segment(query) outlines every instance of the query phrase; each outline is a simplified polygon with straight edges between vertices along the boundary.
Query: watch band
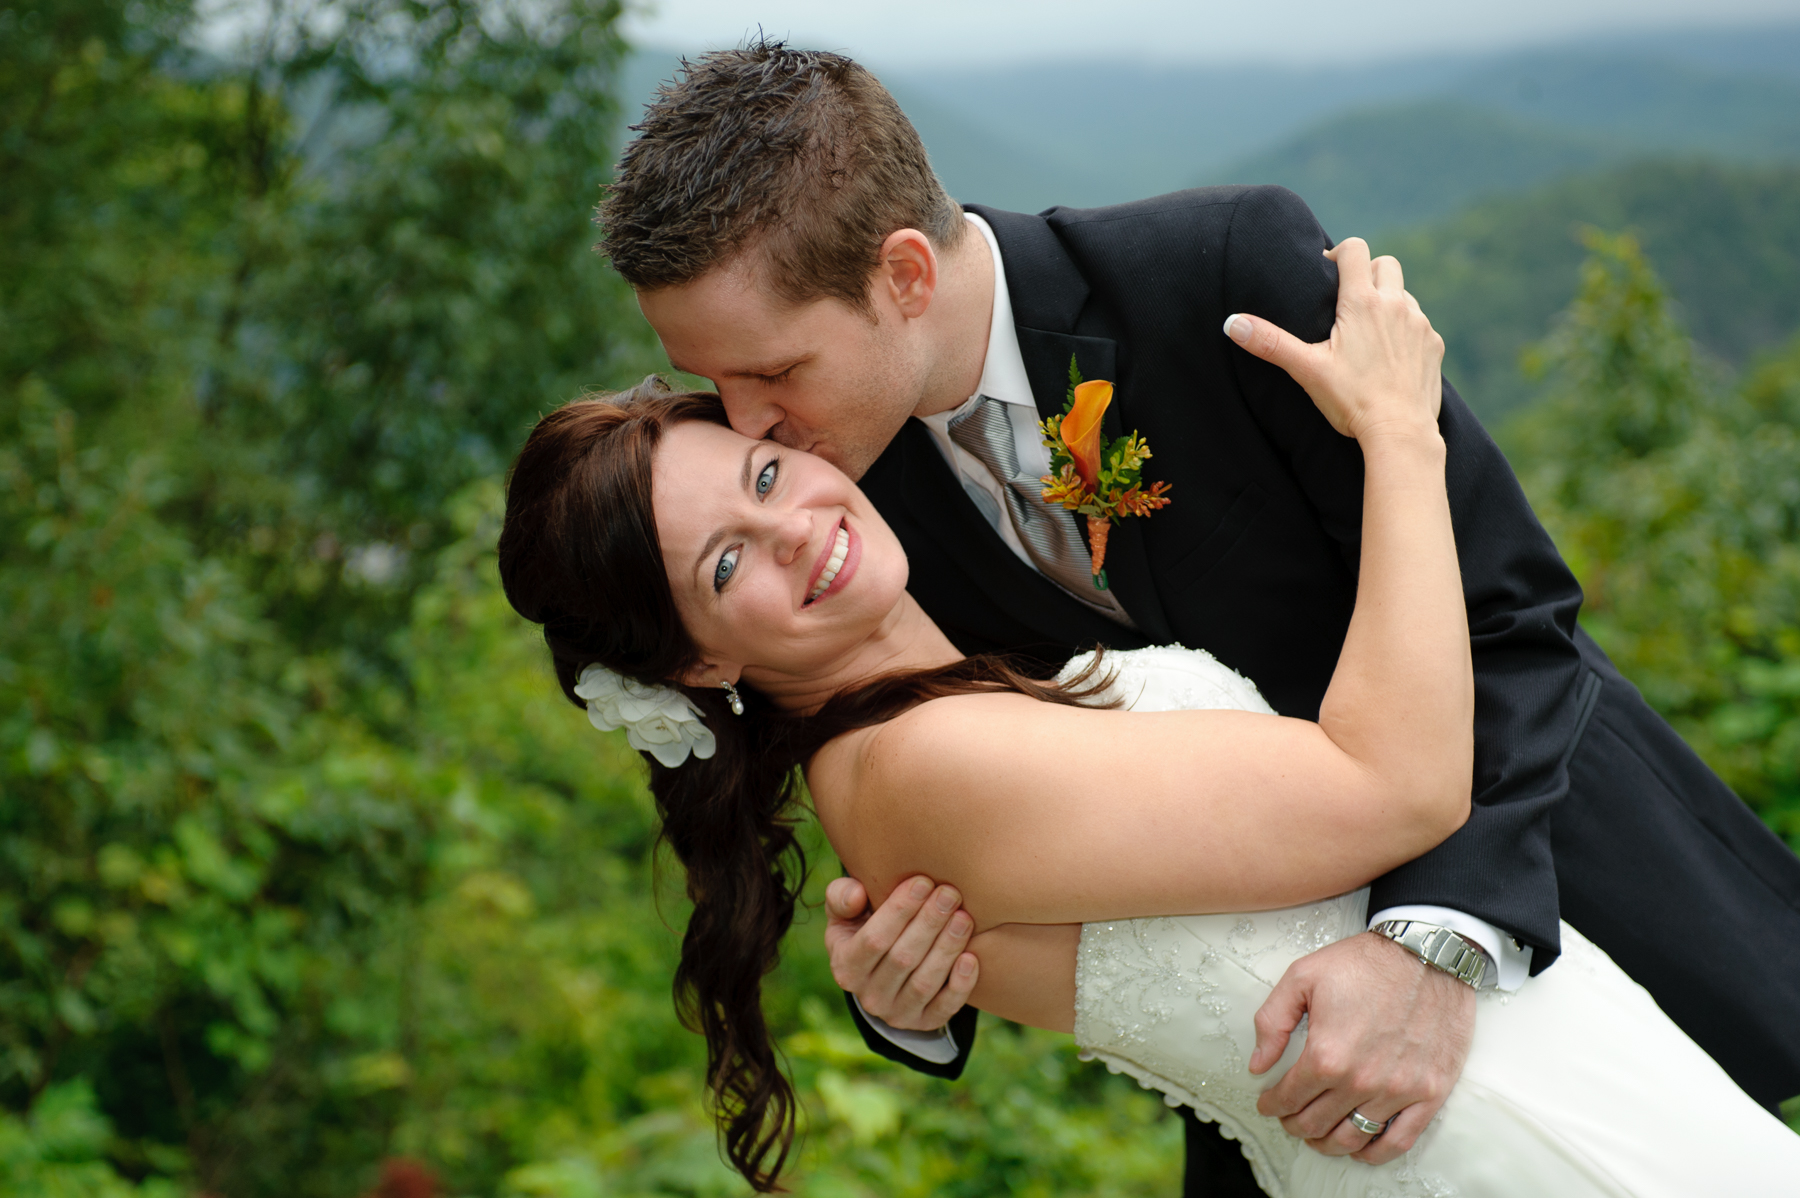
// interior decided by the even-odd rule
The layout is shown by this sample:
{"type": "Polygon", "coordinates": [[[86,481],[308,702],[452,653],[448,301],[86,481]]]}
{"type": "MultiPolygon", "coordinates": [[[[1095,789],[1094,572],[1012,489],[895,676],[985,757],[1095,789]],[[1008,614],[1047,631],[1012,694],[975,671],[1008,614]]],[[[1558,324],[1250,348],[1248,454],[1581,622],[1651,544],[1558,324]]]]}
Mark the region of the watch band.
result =
{"type": "Polygon", "coordinates": [[[1460,934],[1439,925],[1410,920],[1387,920],[1375,924],[1370,930],[1393,941],[1414,954],[1426,965],[1446,973],[1478,990],[1491,988],[1498,983],[1498,971],[1484,949],[1460,934]]]}

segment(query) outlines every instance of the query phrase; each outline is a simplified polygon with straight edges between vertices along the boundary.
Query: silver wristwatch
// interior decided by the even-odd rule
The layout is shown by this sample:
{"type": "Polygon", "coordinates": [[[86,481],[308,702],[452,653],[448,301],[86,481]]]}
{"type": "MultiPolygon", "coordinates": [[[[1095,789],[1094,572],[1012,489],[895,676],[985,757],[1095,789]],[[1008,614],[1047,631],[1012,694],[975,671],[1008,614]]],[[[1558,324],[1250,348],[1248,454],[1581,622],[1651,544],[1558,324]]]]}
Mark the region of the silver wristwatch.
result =
{"type": "Polygon", "coordinates": [[[1386,920],[1373,925],[1370,930],[1393,941],[1414,954],[1426,965],[1446,973],[1478,990],[1493,988],[1498,982],[1498,971],[1488,954],[1477,944],[1452,930],[1438,925],[1411,920],[1386,920]]]}

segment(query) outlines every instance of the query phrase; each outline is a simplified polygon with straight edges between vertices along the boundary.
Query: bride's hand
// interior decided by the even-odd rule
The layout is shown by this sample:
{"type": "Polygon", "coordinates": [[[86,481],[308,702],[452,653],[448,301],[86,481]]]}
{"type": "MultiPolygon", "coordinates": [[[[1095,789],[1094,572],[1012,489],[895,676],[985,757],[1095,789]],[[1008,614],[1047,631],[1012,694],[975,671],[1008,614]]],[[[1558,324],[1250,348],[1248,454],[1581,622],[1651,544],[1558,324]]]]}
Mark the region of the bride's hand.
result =
{"type": "Polygon", "coordinates": [[[1339,265],[1339,285],[1335,322],[1329,339],[1310,345],[1264,319],[1239,312],[1226,319],[1225,334],[1249,352],[1286,370],[1306,391],[1338,432],[1360,439],[1387,426],[1418,427],[1422,422],[1435,425],[1442,396],[1441,364],[1445,345],[1406,288],[1400,263],[1390,255],[1371,260],[1367,242],[1353,236],[1324,253],[1339,265]]]}

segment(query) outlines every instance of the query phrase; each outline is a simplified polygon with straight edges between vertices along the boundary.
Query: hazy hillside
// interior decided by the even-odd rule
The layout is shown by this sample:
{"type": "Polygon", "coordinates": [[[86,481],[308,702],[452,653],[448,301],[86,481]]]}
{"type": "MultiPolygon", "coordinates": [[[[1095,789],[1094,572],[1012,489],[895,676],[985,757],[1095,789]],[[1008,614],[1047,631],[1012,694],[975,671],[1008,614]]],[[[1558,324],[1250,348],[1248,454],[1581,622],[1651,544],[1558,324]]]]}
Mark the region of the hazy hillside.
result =
{"type": "MultiPolygon", "coordinates": [[[[1436,56],[1342,66],[1156,64],[1140,61],[1035,62],[931,71],[873,66],[917,122],[940,173],[956,197],[1029,211],[1059,203],[1088,206],[1133,199],[1203,182],[1254,181],[1257,170],[1289,169],[1349,112],[1408,112],[1410,102],[1438,107],[1455,100],[1516,122],[1475,141],[1468,157],[1478,165],[1489,156],[1513,161],[1523,173],[1487,172],[1512,191],[1557,173],[1533,164],[1575,165],[1577,145],[1597,146],[1595,162],[1631,152],[1699,152],[1740,159],[1800,158],[1800,23],[1767,27],[1589,40],[1558,47],[1471,57],[1436,56]],[[1555,144],[1528,145],[1534,126],[1555,144]]],[[[1361,129],[1417,179],[1379,181],[1357,176],[1348,161],[1333,176],[1338,187],[1362,195],[1358,216],[1388,190],[1436,195],[1434,205],[1407,201],[1405,218],[1446,214],[1475,191],[1448,185],[1430,158],[1449,131],[1403,120],[1394,130],[1361,129]]],[[[632,117],[658,81],[673,71],[677,54],[669,49],[644,49],[628,62],[623,90],[632,117]]],[[[1298,189],[1324,208],[1331,202],[1314,187],[1298,189]]]]}
{"type": "Polygon", "coordinates": [[[1632,34],[1599,34],[1573,39],[1564,44],[1567,49],[1639,55],[1729,71],[1769,74],[1800,80],[1800,24],[1785,22],[1705,28],[1670,29],[1632,34]]]}
{"type": "MultiPolygon", "coordinates": [[[[1052,191],[1029,192],[998,170],[964,175],[941,171],[957,196],[1032,211],[1057,203],[1091,207],[1191,186],[1200,174],[1264,149],[1347,105],[1379,104],[1447,87],[1457,70],[1453,64],[1428,62],[1393,64],[1391,70],[1274,66],[1206,67],[1104,62],[1025,63],[981,72],[884,73],[884,80],[899,93],[926,94],[973,130],[987,132],[1032,153],[1049,167],[1057,185],[1052,191]]],[[[947,143],[926,138],[935,159],[945,153],[947,143]]]]}
{"type": "Polygon", "coordinates": [[[1800,76],[1783,77],[1774,70],[1698,66],[1665,58],[1621,58],[1577,52],[1541,52],[1503,60],[1450,86],[1446,93],[1487,108],[1567,129],[1603,135],[1623,145],[1646,150],[1699,150],[1721,156],[1748,159],[1800,156],[1800,76]]]}
{"type": "Polygon", "coordinates": [[[1278,182],[1305,196],[1333,235],[1399,228],[1445,216],[1477,198],[1523,191],[1548,180],[1633,157],[1680,155],[1744,162],[1800,161],[1800,80],[1714,72],[1672,63],[1540,54],[1503,61],[1452,85],[1444,96],[1360,109],[1324,120],[1271,149],[1193,178],[1195,182],[1278,182]]]}
{"type": "Polygon", "coordinates": [[[912,121],[929,151],[934,168],[957,198],[1017,210],[1036,211],[1046,206],[1043,196],[1075,194],[1091,186],[1074,171],[1059,168],[1055,160],[987,128],[972,124],[957,110],[911,80],[900,78],[890,81],[890,90],[912,121]]]}
{"type": "Polygon", "coordinates": [[[1445,371],[1479,413],[1490,422],[1518,404],[1530,392],[1517,367],[1521,348],[1544,335],[1551,319],[1573,296],[1583,252],[1577,236],[1582,225],[1635,232],[1678,303],[1680,317],[1706,351],[1736,366],[1800,330],[1800,166],[1732,167],[1696,162],[1639,163],[1554,183],[1529,194],[1484,202],[1444,222],[1376,239],[1376,251],[1395,253],[1405,265],[1408,285],[1449,343],[1445,371]]]}
{"type": "MultiPolygon", "coordinates": [[[[1257,170],[1305,158],[1333,133],[1355,131],[1359,143],[1382,151],[1360,175],[1347,149],[1332,177],[1361,198],[1359,213],[1383,193],[1437,197],[1434,205],[1412,198],[1387,207],[1381,226],[1445,214],[1488,187],[1455,186],[1442,158],[1446,150],[1498,190],[1518,191],[1567,169],[1644,153],[1696,153],[1742,161],[1800,160],[1800,26],[1767,29],[1647,38],[1463,58],[1441,56],[1341,67],[1162,65],[1116,62],[1024,64],[984,71],[888,72],[889,84],[925,96],[974,132],[987,132],[1043,161],[1056,186],[1039,192],[1013,172],[1001,170],[942,171],[955,195],[1033,210],[1055,203],[1088,206],[1136,198],[1203,182],[1268,181],[1257,170]],[[1516,122],[1455,125],[1446,100],[1516,122]],[[1395,127],[1337,125],[1350,113],[1395,113],[1395,127]],[[1467,147],[1447,143],[1457,131],[1473,135],[1467,147]],[[1426,120],[1434,109],[1446,113],[1442,122],[1426,120]]],[[[944,158],[959,134],[942,125],[927,146],[944,158]]]]}
{"type": "Polygon", "coordinates": [[[1354,233],[1365,236],[1443,216],[1481,196],[1519,190],[1616,160],[1623,151],[1597,135],[1569,133],[1462,103],[1434,100],[1357,110],[1322,123],[1277,148],[1242,161],[1220,173],[1218,181],[1283,184],[1307,199],[1327,230],[1339,237],[1354,233]]]}

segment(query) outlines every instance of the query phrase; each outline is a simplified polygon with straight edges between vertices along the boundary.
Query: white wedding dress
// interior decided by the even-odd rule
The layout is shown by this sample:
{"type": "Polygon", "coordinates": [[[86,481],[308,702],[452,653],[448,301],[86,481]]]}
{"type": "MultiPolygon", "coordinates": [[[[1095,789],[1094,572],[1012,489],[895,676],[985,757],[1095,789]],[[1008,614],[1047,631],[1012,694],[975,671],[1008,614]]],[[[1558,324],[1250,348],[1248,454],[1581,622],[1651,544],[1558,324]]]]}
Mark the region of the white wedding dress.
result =
{"type": "MultiPolygon", "coordinates": [[[[1366,889],[1288,910],[1127,920],[1084,925],[1078,955],[1075,1037],[1084,1055],[1163,1093],[1169,1105],[1187,1105],[1239,1143],[1264,1191],[1279,1198],[1436,1198],[1757,1195],[1800,1194],[1800,1138],[1748,1097],[1605,954],[1564,923],[1560,961],[1513,994],[1480,994],[1472,1050],[1454,1093],[1411,1151],[1383,1167],[1315,1153],[1255,1109],[1256,1098],[1300,1056],[1304,1025],[1276,1066],[1258,1078],[1245,1068],[1255,1043],[1253,1016],[1291,961],[1366,928],[1366,889]]],[[[1128,708],[1149,711],[1218,708],[1270,711],[1253,685],[1202,651],[1171,647],[1107,653],[1112,693],[1128,708]]],[[[1068,664],[1065,679],[1089,662],[1085,655],[1068,664]]]]}

